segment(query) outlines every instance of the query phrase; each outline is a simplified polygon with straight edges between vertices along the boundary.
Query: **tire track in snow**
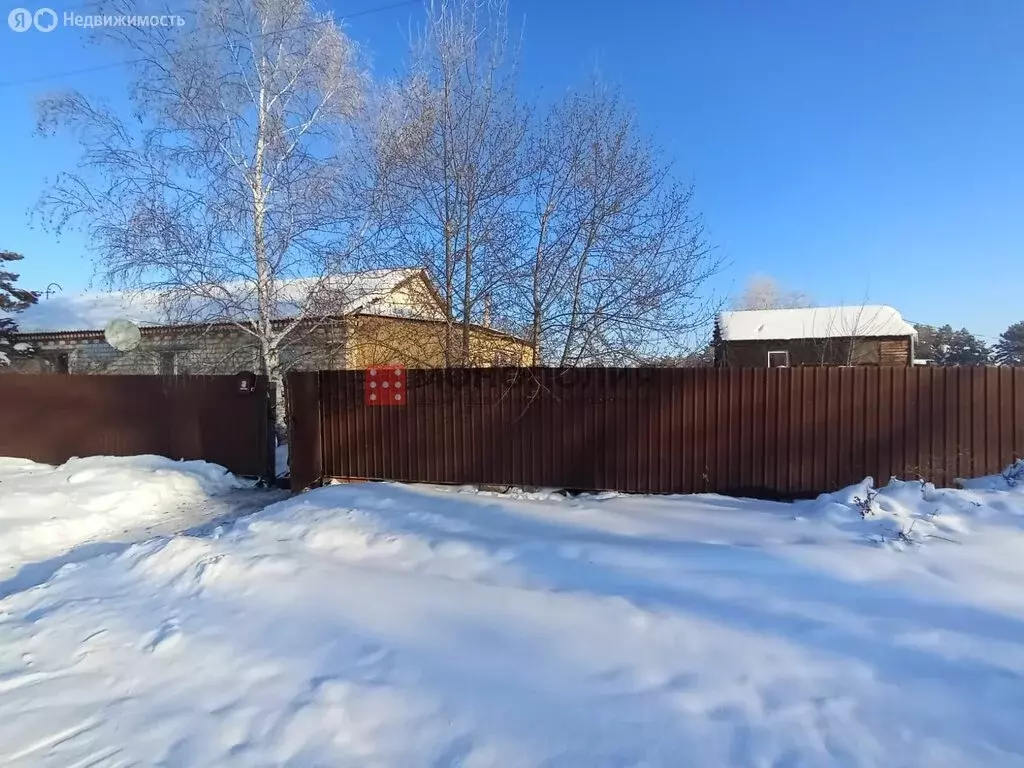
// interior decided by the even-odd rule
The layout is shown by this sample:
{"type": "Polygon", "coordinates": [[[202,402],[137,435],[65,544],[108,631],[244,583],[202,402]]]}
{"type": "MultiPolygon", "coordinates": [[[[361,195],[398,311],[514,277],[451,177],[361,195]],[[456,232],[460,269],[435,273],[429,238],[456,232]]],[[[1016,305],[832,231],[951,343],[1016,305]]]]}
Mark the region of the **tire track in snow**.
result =
{"type": "Polygon", "coordinates": [[[91,717],[75,725],[49,735],[37,740],[20,750],[7,756],[8,763],[28,757],[46,749],[51,749],[95,729],[102,721],[97,717],[91,717]]]}

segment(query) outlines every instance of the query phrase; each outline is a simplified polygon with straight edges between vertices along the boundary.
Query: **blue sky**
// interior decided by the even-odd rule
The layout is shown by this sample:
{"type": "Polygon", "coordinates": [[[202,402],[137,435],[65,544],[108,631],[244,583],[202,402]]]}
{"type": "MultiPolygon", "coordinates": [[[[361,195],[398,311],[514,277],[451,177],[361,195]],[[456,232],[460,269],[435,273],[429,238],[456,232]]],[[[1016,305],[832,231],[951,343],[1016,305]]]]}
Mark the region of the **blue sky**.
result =
{"type": "MultiPolygon", "coordinates": [[[[693,179],[711,237],[729,265],[714,286],[722,294],[739,290],[750,273],[766,273],[824,303],[890,303],[913,321],[966,326],[990,338],[1024,316],[1020,277],[1024,253],[1024,3],[1014,0],[826,0],[609,2],[604,0],[510,0],[514,18],[523,19],[523,86],[545,99],[587,79],[592,72],[622,87],[638,109],[643,126],[666,148],[682,178],[693,179]]],[[[71,86],[117,98],[123,74],[118,68],[1,87],[0,247],[26,253],[23,283],[40,288],[55,280],[67,291],[88,285],[92,269],[79,238],[60,241],[27,223],[26,213],[47,180],[75,157],[71,143],[34,138],[34,100],[48,89],[71,86]]],[[[87,48],[84,31],[60,27],[52,33],[14,33],[0,26],[0,82],[27,79],[117,61],[118,53],[87,48]]],[[[407,28],[422,12],[414,6],[351,19],[349,32],[367,48],[377,75],[391,74],[401,61],[407,28]]],[[[339,16],[387,4],[384,0],[316,0],[339,16]]]]}

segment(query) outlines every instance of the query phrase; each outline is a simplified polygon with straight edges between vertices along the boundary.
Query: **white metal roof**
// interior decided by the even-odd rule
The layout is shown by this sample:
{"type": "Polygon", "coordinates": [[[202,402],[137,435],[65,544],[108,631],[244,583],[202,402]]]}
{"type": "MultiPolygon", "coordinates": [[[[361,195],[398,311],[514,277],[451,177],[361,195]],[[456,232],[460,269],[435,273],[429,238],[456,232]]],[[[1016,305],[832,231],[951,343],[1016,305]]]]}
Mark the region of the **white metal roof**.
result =
{"type": "Polygon", "coordinates": [[[759,310],[729,311],[718,314],[718,330],[724,341],[739,341],[840,338],[853,337],[882,337],[917,336],[916,330],[894,308],[884,305],[849,306],[759,310]]]}
{"type": "MultiPolygon", "coordinates": [[[[227,322],[248,319],[255,315],[255,283],[239,283],[210,287],[219,300],[190,297],[183,310],[180,302],[175,302],[179,311],[172,315],[164,296],[155,291],[58,293],[49,297],[41,296],[38,303],[14,316],[22,333],[95,330],[103,330],[112,319],[124,318],[145,326],[158,326],[185,323],[227,322]]],[[[335,275],[324,281],[300,278],[280,282],[278,293],[278,318],[297,317],[307,306],[313,315],[343,315],[358,311],[389,315],[409,315],[412,310],[408,305],[391,302],[392,294],[401,283],[421,272],[415,268],[377,270],[335,275]]]]}

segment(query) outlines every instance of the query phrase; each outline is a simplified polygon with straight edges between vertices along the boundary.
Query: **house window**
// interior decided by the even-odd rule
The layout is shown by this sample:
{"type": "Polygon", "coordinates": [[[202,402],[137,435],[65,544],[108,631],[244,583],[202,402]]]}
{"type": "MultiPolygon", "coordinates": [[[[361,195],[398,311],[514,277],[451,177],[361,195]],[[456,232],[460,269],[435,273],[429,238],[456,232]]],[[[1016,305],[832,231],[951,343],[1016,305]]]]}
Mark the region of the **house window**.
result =
{"type": "Polygon", "coordinates": [[[789,367],[790,365],[788,350],[782,350],[778,351],[768,351],[768,368],[785,367],[789,367]]]}
{"type": "Polygon", "coordinates": [[[70,370],[70,357],[69,353],[53,353],[52,352],[42,354],[41,357],[49,366],[54,373],[63,374],[68,374],[70,370]]]}
{"type": "Polygon", "coordinates": [[[167,376],[172,376],[177,374],[177,355],[175,351],[165,351],[159,353],[159,369],[160,375],[167,376]]]}

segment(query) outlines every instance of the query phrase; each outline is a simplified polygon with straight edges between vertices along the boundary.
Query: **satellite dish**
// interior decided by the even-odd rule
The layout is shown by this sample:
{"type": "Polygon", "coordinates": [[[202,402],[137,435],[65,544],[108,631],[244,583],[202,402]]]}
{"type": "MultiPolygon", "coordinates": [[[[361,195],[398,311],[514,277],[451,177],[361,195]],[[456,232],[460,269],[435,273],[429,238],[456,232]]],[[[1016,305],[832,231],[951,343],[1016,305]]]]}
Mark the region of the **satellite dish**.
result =
{"type": "Polygon", "coordinates": [[[105,328],[104,337],[108,344],[115,349],[122,352],[128,352],[135,349],[141,343],[141,333],[139,327],[133,322],[126,319],[119,318],[111,321],[105,328]]]}

